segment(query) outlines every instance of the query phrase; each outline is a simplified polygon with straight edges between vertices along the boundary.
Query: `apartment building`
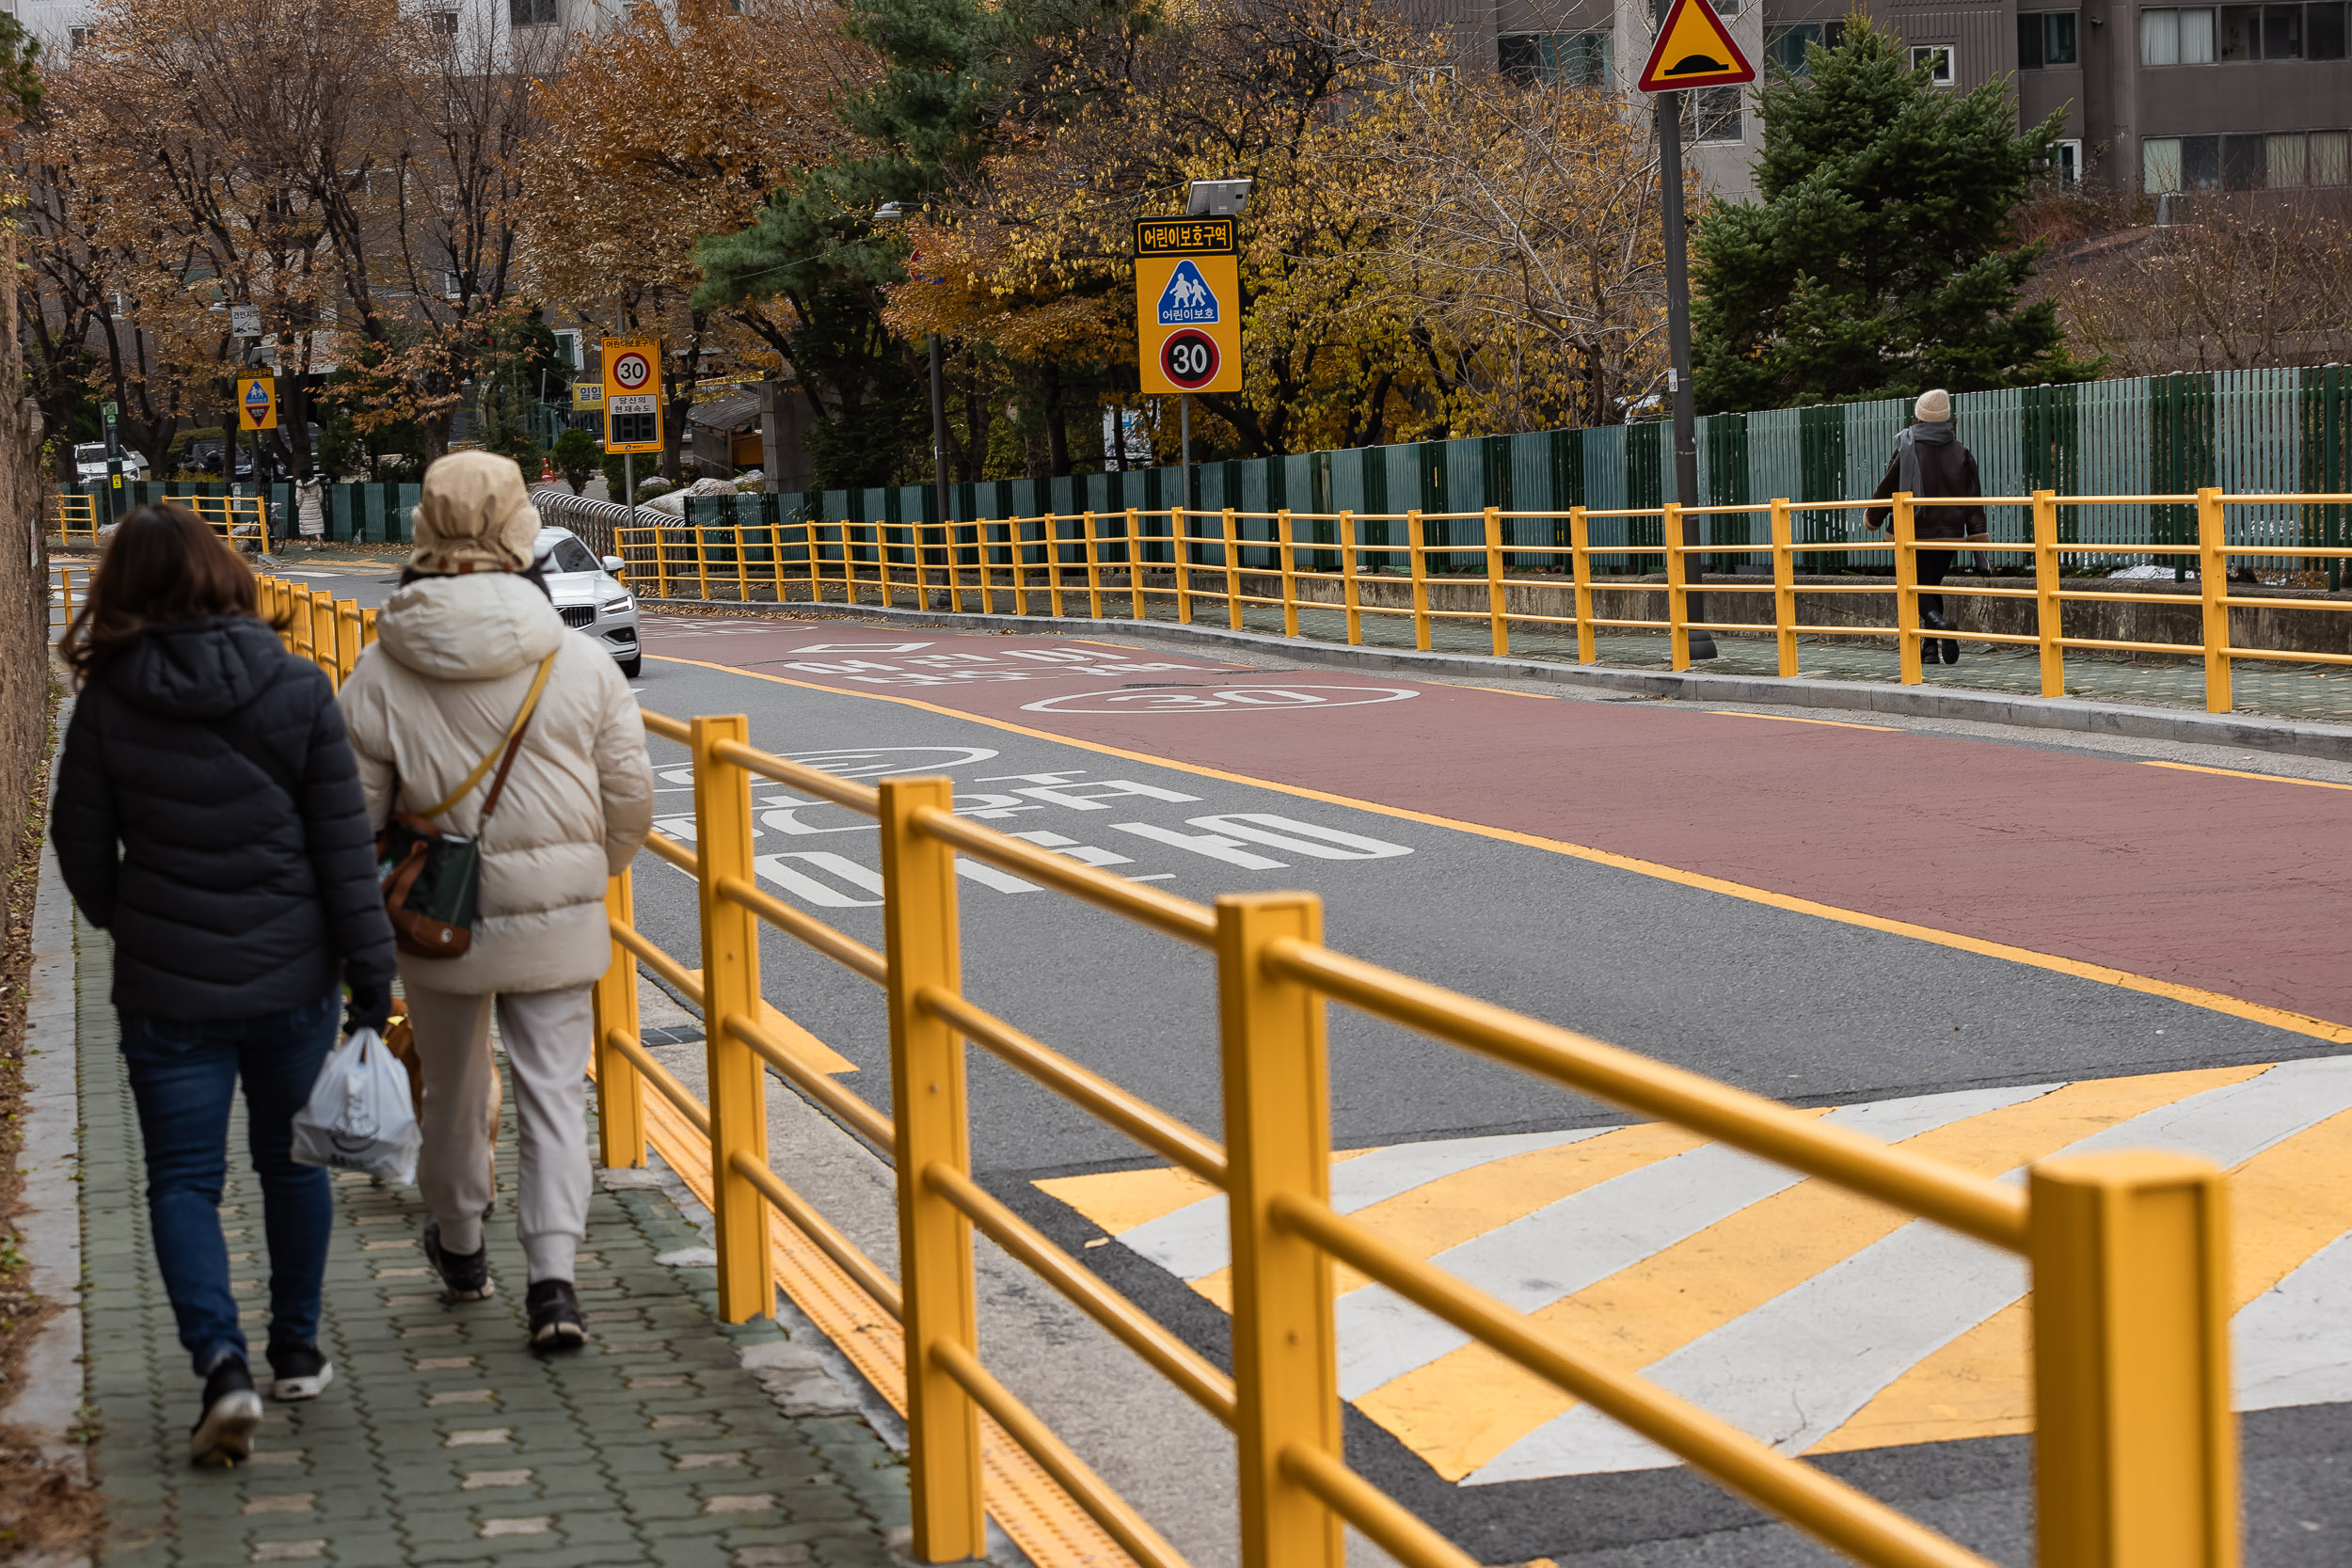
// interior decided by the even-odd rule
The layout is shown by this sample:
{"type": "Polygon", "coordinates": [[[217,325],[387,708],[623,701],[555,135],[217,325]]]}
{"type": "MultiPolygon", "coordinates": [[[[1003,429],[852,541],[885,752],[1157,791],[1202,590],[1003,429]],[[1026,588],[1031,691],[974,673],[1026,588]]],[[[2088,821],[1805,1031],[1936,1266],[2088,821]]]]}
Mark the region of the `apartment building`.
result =
{"type": "MultiPolygon", "coordinates": [[[[2344,187],[2347,182],[2347,132],[2352,132],[2352,59],[2346,56],[2352,8],[2343,0],[2215,6],[2134,5],[2125,0],[2090,0],[2061,9],[2042,0],[1979,5],[1874,0],[1866,9],[1901,37],[1915,61],[1931,66],[1938,85],[1962,92],[1993,79],[2010,78],[2022,125],[2065,111],[2061,166],[2068,176],[2150,193],[2344,187]]],[[[1484,45],[1489,24],[1496,68],[1523,79],[1628,89],[1646,56],[1652,26],[1650,7],[1634,0],[1499,0],[1487,20],[1454,27],[1466,56],[1484,45]]],[[[1714,0],[1735,37],[1761,71],[1803,71],[1806,42],[1834,42],[1842,31],[1851,0],[1714,0]]],[[[1733,87],[1694,94],[1690,119],[1693,164],[1709,188],[1738,197],[1752,192],[1748,172],[1760,140],[1749,93],[1733,87]]]]}

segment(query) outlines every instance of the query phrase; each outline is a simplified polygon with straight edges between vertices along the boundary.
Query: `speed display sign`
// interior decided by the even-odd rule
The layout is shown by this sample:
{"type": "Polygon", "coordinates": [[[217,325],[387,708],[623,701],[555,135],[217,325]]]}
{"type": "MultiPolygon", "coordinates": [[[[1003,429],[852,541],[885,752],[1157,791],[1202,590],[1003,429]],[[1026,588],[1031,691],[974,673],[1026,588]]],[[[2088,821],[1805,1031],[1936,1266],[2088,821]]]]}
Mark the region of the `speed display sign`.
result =
{"type": "Polygon", "coordinates": [[[659,389],[660,372],[660,341],[657,338],[605,338],[601,344],[603,404],[606,425],[605,450],[611,453],[629,454],[660,452],[663,448],[659,389]]]}
{"type": "Polygon", "coordinates": [[[1136,273],[1140,389],[1147,393],[1230,392],[1241,389],[1241,341],[1236,225],[1232,216],[1138,219],[1136,230],[1136,273]]]}

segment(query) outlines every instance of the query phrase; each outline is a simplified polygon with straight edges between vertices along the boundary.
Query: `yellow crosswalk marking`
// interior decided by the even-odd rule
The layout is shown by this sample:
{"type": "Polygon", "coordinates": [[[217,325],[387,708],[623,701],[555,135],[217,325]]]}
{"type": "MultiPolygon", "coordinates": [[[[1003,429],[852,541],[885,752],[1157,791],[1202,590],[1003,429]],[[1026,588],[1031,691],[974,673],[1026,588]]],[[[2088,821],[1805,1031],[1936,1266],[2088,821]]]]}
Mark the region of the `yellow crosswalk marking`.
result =
{"type": "MultiPolygon", "coordinates": [[[[1756,1203],[1534,1315],[1563,1337],[1629,1370],[1637,1370],[1811,1277],[1899,1227],[1910,1216],[1818,1180],[1806,1180],[1756,1203]]],[[[1411,1447],[1449,1480],[1462,1480],[1576,1402],[1480,1345],[1454,1351],[1358,1399],[1358,1407],[1411,1447]]],[[[2004,1172],[2149,1109],[2258,1074],[2259,1066],[2076,1083],[2020,1103],[1947,1124],[1904,1141],[1904,1148],[1986,1174],[2004,1172]]]]}
{"type": "MultiPolygon", "coordinates": [[[[1810,1451],[1824,1452],[2031,1431],[2027,1307],[2020,1301],[1915,1366],[1810,1451]]],[[[2233,1233],[2233,1310],[2242,1307],[2352,1226],[2352,1115],[2346,1111],[2302,1132],[2246,1162],[2232,1172],[2231,1190],[2233,1233]]]]}

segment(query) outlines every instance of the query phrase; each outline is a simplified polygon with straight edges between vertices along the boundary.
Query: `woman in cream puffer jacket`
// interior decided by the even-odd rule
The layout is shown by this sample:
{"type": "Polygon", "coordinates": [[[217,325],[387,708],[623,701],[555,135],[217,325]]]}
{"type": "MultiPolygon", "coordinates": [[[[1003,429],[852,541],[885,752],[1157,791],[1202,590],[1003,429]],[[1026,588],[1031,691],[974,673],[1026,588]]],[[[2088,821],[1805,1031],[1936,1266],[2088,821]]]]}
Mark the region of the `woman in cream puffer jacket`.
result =
{"type": "Polygon", "coordinates": [[[446,798],[507,735],[545,658],[554,660],[492,817],[481,820],[497,766],[434,824],[444,832],[481,839],[481,899],[469,951],[453,959],[402,954],[398,960],[425,1086],[419,1182],[430,1212],[422,1244],[453,1302],[491,1294],[482,1221],[493,1199],[486,1124],[496,1077],[487,1037],[494,1008],[516,1092],[520,1160],[517,1226],[531,1284],[527,1301],[534,1346],[561,1350],[585,1338],[572,1285],[573,1258],[584,1229],[590,1179],[585,1135],[585,1072],[592,1043],[591,989],[612,956],[604,900],[607,879],[630,863],[650,829],[653,784],[638,709],[625,679],[600,647],[566,627],[531,568],[539,518],[514,461],[469,451],[438,460],[425,476],[410,565],[341,695],[372,823],[379,830],[393,812],[421,813],[446,798]]]}

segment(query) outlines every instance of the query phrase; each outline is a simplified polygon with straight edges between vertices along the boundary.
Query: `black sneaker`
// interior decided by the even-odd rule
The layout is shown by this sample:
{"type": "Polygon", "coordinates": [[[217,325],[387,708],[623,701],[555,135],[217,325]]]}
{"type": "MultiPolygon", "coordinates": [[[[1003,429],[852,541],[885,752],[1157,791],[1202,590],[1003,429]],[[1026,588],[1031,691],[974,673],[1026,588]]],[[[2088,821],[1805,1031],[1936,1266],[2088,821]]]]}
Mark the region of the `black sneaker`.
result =
{"type": "Polygon", "coordinates": [[[532,1282],[528,1288],[526,1300],[531,1348],[537,1351],[566,1351],[580,1348],[586,1338],[584,1323],[572,1283],[568,1280],[545,1279],[532,1282]]]}
{"type": "Polygon", "coordinates": [[[266,1355],[274,1374],[271,1397],[283,1403],[315,1399],[333,1382],[333,1365],[314,1344],[272,1342],[266,1355]]]}
{"type": "Polygon", "coordinates": [[[423,1231],[422,1247],[428,1261],[444,1283],[444,1300],[452,1303],[486,1300],[494,1293],[495,1287],[486,1270],[486,1245],[469,1255],[457,1255],[442,1249],[437,1218],[428,1218],[423,1231]]]}
{"type": "Polygon", "coordinates": [[[228,1354],[215,1364],[207,1378],[203,1397],[203,1412],[191,1432],[188,1444],[191,1460],[198,1465],[230,1468],[248,1457],[252,1434],[262,1419],[263,1408],[244,1358],[228,1354]]]}

